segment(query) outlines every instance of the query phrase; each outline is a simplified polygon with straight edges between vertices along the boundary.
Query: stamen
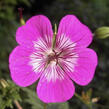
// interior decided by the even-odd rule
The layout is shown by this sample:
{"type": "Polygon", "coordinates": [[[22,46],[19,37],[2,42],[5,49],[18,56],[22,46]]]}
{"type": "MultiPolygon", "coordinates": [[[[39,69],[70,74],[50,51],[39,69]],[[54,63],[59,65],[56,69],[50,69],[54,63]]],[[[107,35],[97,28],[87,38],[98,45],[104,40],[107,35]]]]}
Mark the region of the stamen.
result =
{"type": "Polygon", "coordinates": [[[53,37],[52,47],[52,51],[54,49],[56,41],[57,29],[57,25],[55,23],[55,29],[53,37]]]}

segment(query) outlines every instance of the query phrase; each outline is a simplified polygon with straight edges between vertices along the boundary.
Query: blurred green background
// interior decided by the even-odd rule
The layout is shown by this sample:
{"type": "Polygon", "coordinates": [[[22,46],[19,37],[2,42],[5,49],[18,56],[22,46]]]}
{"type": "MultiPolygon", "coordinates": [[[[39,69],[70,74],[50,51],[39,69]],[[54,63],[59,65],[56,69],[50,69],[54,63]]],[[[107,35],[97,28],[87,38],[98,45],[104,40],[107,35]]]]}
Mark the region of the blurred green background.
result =
{"type": "MultiPolygon", "coordinates": [[[[105,26],[109,26],[109,0],[44,0],[13,0],[0,0],[0,79],[5,79],[8,83],[8,87],[4,88],[0,83],[0,109],[19,109],[16,105],[15,100],[17,100],[22,107],[24,109],[43,109],[43,105],[44,105],[37,97],[35,91],[36,83],[31,86],[27,88],[21,88],[15,85],[12,81],[10,77],[10,73],[8,67],[8,57],[13,48],[17,45],[15,38],[16,29],[20,26],[18,8],[22,7],[24,9],[23,14],[24,19],[26,20],[32,16],[35,15],[39,14],[43,14],[47,16],[51,20],[52,24],[56,23],[58,24],[60,20],[64,15],[69,14],[74,14],[85,24],[94,32],[98,27],[105,26]]],[[[99,60],[99,63],[97,67],[95,76],[93,80],[89,85],[84,87],[78,86],[76,84],[76,92],[80,94],[81,94],[82,91],[86,91],[90,89],[91,87],[92,91],[92,98],[99,97],[99,99],[97,103],[93,104],[93,109],[109,109],[109,56],[109,38],[105,39],[97,39],[95,36],[93,42],[90,46],[90,48],[92,48],[97,52],[99,60]]],[[[75,97],[72,97],[68,102],[60,104],[49,104],[48,109],[88,109],[88,107],[75,97]]]]}

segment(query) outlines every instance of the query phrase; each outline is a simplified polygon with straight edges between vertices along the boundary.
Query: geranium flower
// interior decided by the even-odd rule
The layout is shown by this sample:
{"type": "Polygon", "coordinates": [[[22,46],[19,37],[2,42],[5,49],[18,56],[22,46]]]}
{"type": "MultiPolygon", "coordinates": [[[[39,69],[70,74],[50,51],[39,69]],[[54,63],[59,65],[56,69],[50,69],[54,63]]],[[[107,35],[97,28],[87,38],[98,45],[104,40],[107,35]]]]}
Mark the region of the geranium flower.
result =
{"type": "Polygon", "coordinates": [[[75,91],[75,87],[72,81],[72,80],[76,83],[82,86],[87,85],[93,78],[97,64],[97,56],[95,52],[91,49],[86,47],[92,42],[93,37],[91,32],[88,27],[83,24],[73,15],[68,15],[62,18],[59,25],[58,32],[53,34],[52,27],[50,22],[48,18],[42,15],[38,15],[33,17],[28,20],[24,26],[19,27],[16,33],[16,40],[19,45],[14,49],[10,55],[9,60],[9,66],[11,74],[11,76],[14,82],[18,85],[22,87],[26,87],[32,84],[38,80],[39,78],[39,82],[37,88],[37,94],[40,99],[44,102],[46,103],[59,102],[64,102],[68,100],[74,95],[75,91]]]}

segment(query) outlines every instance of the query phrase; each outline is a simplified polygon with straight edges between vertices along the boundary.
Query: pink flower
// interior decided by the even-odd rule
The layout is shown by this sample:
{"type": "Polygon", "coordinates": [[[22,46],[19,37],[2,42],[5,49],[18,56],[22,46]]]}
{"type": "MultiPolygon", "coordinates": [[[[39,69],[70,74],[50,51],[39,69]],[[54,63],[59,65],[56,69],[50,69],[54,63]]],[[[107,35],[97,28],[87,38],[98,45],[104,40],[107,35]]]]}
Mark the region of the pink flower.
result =
{"type": "Polygon", "coordinates": [[[97,64],[97,56],[95,52],[91,49],[86,47],[92,42],[92,38],[93,38],[92,34],[88,27],[83,24],[73,15],[68,15],[62,18],[61,22],[60,22],[57,34],[53,34],[52,27],[50,22],[48,18],[42,15],[38,15],[33,17],[28,20],[24,26],[19,27],[16,33],[16,40],[19,45],[14,49],[10,55],[9,60],[9,66],[12,78],[15,83],[20,86],[23,87],[29,86],[39,79],[39,82],[37,88],[37,92],[38,96],[42,101],[46,103],[59,102],[64,102],[68,100],[74,95],[75,91],[75,87],[72,81],[72,80],[76,83],[83,86],[86,85],[93,79],[95,71],[97,64]],[[53,38],[54,35],[54,40],[53,38]]]}

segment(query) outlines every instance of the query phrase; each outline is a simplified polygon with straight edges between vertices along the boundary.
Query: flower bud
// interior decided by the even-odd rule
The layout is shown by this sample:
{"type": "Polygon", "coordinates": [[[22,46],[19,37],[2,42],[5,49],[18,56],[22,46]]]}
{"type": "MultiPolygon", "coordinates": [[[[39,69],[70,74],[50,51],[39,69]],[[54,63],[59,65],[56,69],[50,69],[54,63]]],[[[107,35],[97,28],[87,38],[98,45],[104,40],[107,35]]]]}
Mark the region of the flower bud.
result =
{"type": "Polygon", "coordinates": [[[25,22],[23,18],[23,13],[22,15],[23,11],[23,8],[18,8],[20,20],[20,24],[23,25],[25,25],[25,22]]]}
{"type": "Polygon", "coordinates": [[[94,98],[92,98],[92,103],[94,103],[98,102],[100,98],[98,97],[94,98]]]}
{"type": "Polygon", "coordinates": [[[7,81],[3,80],[5,79],[0,79],[0,82],[4,89],[5,88],[9,85],[8,84],[7,81]]]}
{"type": "Polygon", "coordinates": [[[21,20],[20,18],[20,23],[21,25],[25,25],[25,22],[23,18],[21,20]]]}
{"type": "Polygon", "coordinates": [[[108,37],[109,37],[109,27],[102,27],[98,28],[95,32],[96,33],[94,33],[97,38],[104,39],[108,37]]]}

